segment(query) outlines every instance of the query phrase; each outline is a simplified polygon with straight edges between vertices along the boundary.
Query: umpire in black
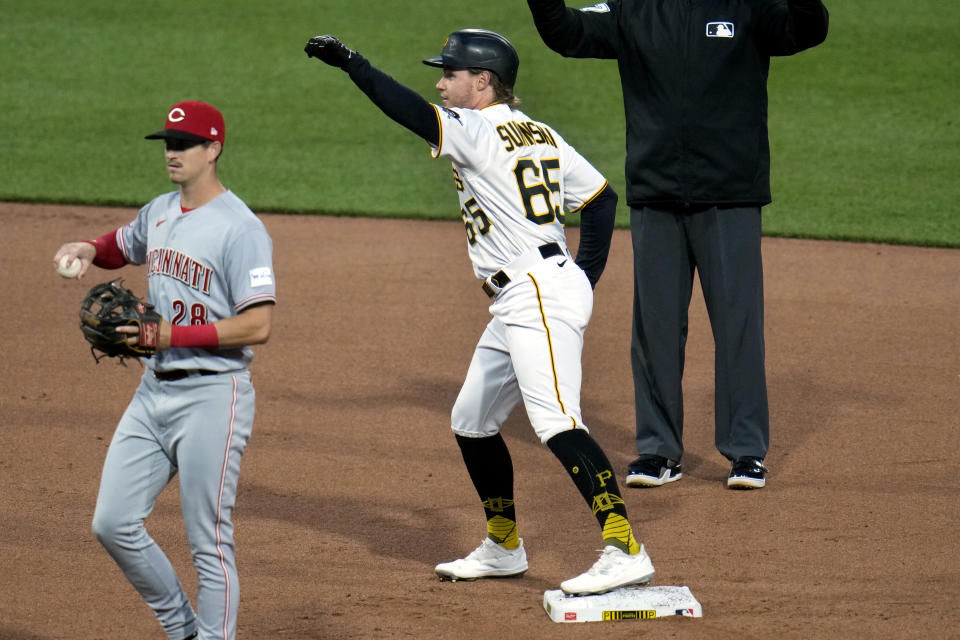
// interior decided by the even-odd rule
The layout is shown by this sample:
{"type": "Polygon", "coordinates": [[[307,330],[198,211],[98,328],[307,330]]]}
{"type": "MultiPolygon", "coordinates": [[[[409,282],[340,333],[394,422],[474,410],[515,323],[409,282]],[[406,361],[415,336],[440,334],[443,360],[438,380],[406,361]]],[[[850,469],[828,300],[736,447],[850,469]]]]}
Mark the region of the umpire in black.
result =
{"type": "Polygon", "coordinates": [[[683,407],[681,382],[694,270],[699,276],[715,342],[715,445],[731,464],[727,487],[749,489],[764,487],[767,470],[762,462],[769,448],[769,418],[765,371],[761,226],[761,208],[770,202],[767,85],[770,57],[791,55],[825,41],[829,15],[821,0],[614,0],[577,10],[565,6],[564,0],[526,0],[545,45],[567,57],[617,59],[626,115],[626,179],[631,218],[635,279],[631,356],[635,388],[637,449],[639,457],[629,465],[627,486],[658,486],[681,478],[683,407]]]}

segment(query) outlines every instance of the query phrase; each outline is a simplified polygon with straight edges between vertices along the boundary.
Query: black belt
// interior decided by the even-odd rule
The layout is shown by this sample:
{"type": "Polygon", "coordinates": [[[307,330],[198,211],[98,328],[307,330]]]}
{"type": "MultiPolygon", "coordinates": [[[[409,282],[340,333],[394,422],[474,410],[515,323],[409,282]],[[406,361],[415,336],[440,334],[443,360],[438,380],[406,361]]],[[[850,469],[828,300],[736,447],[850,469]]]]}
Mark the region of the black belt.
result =
{"type": "MultiPolygon", "coordinates": [[[[538,249],[543,259],[555,256],[562,255],[563,251],[558,243],[548,243],[539,246],[538,249]]],[[[500,289],[507,285],[512,279],[502,270],[499,270],[487,279],[500,289]]],[[[489,297],[493,297],[499,292],[492,289],[486,279],[482,285],[484,291],[489,297]]]]}
{"type": "Polygon", "coordinates": [[[182,370],[160,371],[154,371],[154,374],[157,379],[163,381],[173,381],[182,379],[191,375],[209,376],[218,374],[220,372],[209,370],[200,369],[198,370],[182,370]]]}

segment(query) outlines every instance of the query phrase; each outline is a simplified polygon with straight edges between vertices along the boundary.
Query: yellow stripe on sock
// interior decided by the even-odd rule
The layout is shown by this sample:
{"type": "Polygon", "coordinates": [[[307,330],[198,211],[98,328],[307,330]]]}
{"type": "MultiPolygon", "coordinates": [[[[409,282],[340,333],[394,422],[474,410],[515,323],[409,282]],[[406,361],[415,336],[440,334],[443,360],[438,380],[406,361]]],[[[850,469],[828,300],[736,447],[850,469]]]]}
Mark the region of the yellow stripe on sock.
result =
{"type": "Polygon", "coordinates": [[[611,513],[607,518],[604,524],[602,535],[604,539],[605,544],[614,546],[631,555],[638,553],[640,547],[634,536],[631,526],[626,518],[616,513],[611,513]]]}
{"type": "Polygon", "coordinates": [[[499,497],[495,498],[491,497],[481,503],[484,509],[494,512],[501,512],[510,507],[514,506],[514,501],[511,499],[506,499],[499,497]]]}
{"type": "Polygon", "coordinates": [[[508,549],[516,549],[520,543],[516,521],[497,515],[487,521],[488,537],[493,541],[508,549]]]}

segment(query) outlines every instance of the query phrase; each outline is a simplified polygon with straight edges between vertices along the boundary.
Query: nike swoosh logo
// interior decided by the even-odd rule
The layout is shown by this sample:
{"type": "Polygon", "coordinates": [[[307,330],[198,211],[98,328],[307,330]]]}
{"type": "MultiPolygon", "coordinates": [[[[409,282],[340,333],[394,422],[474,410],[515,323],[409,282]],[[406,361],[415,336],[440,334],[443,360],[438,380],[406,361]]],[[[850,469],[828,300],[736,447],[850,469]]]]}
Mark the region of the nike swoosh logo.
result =
{"type": "Polygon", "coordinates": [[[559,267],[563,267],[566,263],[567,261],[566,259],[559,263],[558,264],[559,267]]]}
{"type": "Polygon", "coordinates": [[[155,226],[158,227],[162,224],[168,220],[166,219],[162,219],[157,221],[155,226]]]}

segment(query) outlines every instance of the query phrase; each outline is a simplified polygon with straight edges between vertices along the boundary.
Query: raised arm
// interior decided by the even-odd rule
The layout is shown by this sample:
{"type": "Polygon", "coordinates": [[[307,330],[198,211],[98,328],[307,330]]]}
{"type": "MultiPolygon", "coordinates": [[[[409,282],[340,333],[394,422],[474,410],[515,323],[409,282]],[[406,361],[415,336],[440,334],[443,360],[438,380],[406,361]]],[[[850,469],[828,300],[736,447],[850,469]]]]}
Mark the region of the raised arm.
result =
{"type": "Polygon", "coordinates": [[[789,0],[785,2],[764,1],[757,4],[757,31],[760,47],[769,55],[782,56],[791,55],[822,43],[827,35],[829,18],[827,9],[820,0],[789,0]]]}
{"type": "Polygon", "coordinates": [[[331,35],[320,35],[310,39],[304,49],[308,57],[314,57],[330,65],[346,71],[355,84],[367,95],[370,100],[392,119],[422,138],[435,147],[440,142],[440,126],[435,107],[418,94],[373,66],[361,54],[348,48],[338,39],[331,35]]]}
{"type": "Polygon", "coordinates": [[[585,58],[617,58],[617,19],[608,2],[582,9],[574,9],[566,6],[564,0],[527,0],[536,27],[543,41],[548,47],[566,57],[585,58]]]}

